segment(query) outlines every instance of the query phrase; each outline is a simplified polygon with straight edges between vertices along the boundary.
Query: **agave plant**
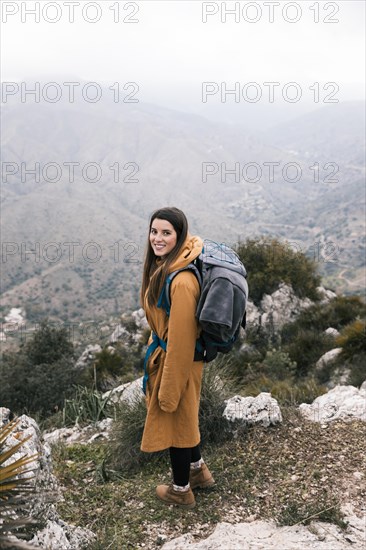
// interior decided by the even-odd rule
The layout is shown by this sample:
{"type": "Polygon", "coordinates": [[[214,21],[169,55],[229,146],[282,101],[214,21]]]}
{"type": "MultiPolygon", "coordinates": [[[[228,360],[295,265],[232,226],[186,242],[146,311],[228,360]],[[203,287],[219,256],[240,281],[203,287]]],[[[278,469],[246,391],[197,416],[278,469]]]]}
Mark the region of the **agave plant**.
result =
{"type": "Polygon", "coordinates": [[[36,468],[29,468],[30,463],[37,459],[38,453],[31,456],[25,455],[5,465],[6,462],[17,453],[20,448],[31,436],[20,439],[15,434],[15,438],[19,439],[18,443],[7,448],[7,440],[19,423],[19,419],[14,419],[0,428],[0,544],[1,548],[32,550],[36,548],[17,538],[25,535],[17,533],[16,539],[13,532],[25,527],[33,522],[31,518],[25,517],[18,517],[20,511],[24,515],[26,504],[26,497],[30,497],[35,491],[34,486],[29,484],[29,480],[35,476],[23,477],[25,473],[33,472],[36,468]]]}

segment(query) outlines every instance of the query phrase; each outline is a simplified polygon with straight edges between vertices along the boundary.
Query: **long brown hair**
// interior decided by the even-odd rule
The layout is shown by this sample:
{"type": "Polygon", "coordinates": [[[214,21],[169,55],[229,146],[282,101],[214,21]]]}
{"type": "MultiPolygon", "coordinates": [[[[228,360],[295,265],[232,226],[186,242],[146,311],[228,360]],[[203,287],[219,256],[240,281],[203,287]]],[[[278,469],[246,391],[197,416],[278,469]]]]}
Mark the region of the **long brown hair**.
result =
{"type": "Polygon", "coordinates": [[[145,294],[148,288],[147,299],[149,306],[156,305],[164,284],[166,278],[169,272],[169,267],[176,259],[182,246],[186,239],[188,232],[188,224],[186,216],[182,211],[175,207],[165,207],[155,211],[151,216],[143,270],[143,276],[140,297],[142,307],[144,307],[144,302],[145,294]],[[159,266],[156,263],[157,257],[153,251],[149,240],[152,224],[155,219],[165,220],[171,223],[177,234],[177,241],[175,246],[159,266]]]}

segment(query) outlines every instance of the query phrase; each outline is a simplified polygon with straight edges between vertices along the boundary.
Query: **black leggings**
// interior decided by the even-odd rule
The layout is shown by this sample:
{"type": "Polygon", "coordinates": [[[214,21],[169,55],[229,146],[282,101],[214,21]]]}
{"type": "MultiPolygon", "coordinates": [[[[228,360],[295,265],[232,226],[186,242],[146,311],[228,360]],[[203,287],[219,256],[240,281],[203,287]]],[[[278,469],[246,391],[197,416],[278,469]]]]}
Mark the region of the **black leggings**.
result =
{"type": "Polygon", "coordinates": [[[173,473],[174,484],[181,486],[185,486],[189,483],[190,465],[191,462],[196,462],[200,460],[201,456],[199,445],[192,448],[184,448],[170,447],[169,450],[173,473]]]}

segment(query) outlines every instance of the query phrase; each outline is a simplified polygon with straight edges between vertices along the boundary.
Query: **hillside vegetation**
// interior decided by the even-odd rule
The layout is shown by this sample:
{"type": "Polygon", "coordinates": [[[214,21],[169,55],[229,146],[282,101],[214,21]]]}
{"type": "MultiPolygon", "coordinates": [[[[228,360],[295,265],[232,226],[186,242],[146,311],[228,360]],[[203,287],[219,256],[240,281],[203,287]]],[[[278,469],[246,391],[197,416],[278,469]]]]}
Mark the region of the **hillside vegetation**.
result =
{"type": "MultiPolygon", "coordinates": [[[[316,288],[320,281],[316,264],[302,253],[294,251],[287,244],[275,239],[248,239],[237,245],[237,251],[247,267],[250,297],[257,305],[264,295],[273,292],[282,281],[291,284],[299,297],[315,300],[313,305],[300,313],[296,321],[285,325],[279,330],[271,333],[264,329],[248,326],[244,341],[247,345],[242,350],[243,336],[239,339],[233,352],[223,358],[227,369],[238,388],[248,396],[263,391],[271,391],[282,403],[308,401],[325,391],[324,386],[336,373],[357,386],[362,383],[363,371],[361,365],[365,351],[364,330],[366,315],[366,306],[359,297],[337,297],[326,304],[320,303],[316,288]],[[316,362],[327,351],[338,346],[344,349],[338,360],[321,369],[316,368],[316,362]],[[341,332],[337,342],[324,331],[331,326],[341,332]]],[[[65,399],[71,400],[80,387],[92,390],[104,391],[142,375],[144,352],[149,330],[138,332],[134,319],[124,316],[121,320],[126,336],[111,347],[101,330],[98,342],[103,347],[93,362],[83,368],[75,368],[76,352],[65,327],[55,326],[45,318],[35,333],[20,345],[18,350],[4,353],[1,369],[0,403],[18,413],[26,412],[47,420],[55,412],[59,418],[65,399]]]]}

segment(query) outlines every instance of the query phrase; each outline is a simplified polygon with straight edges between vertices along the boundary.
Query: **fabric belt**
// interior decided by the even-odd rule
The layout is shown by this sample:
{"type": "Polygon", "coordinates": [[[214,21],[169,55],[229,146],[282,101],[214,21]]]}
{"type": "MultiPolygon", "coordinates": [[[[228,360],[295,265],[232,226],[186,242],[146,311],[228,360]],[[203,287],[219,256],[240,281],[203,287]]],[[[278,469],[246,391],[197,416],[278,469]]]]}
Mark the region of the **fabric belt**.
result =
{"type": "Polygon", "coordinates": [[[147,372],[148,361],[151,355],[159,346],[165,351],[166,351],[167,343],[163,340],[158,337],[153,331],[152,333],[153,339],[149,346],[148,347],[145,355],[144,364],[144,375],[142,385],[142,389],[145,395],[146,395],[146,390],[148,378],[148,370],[147,372]]]}

